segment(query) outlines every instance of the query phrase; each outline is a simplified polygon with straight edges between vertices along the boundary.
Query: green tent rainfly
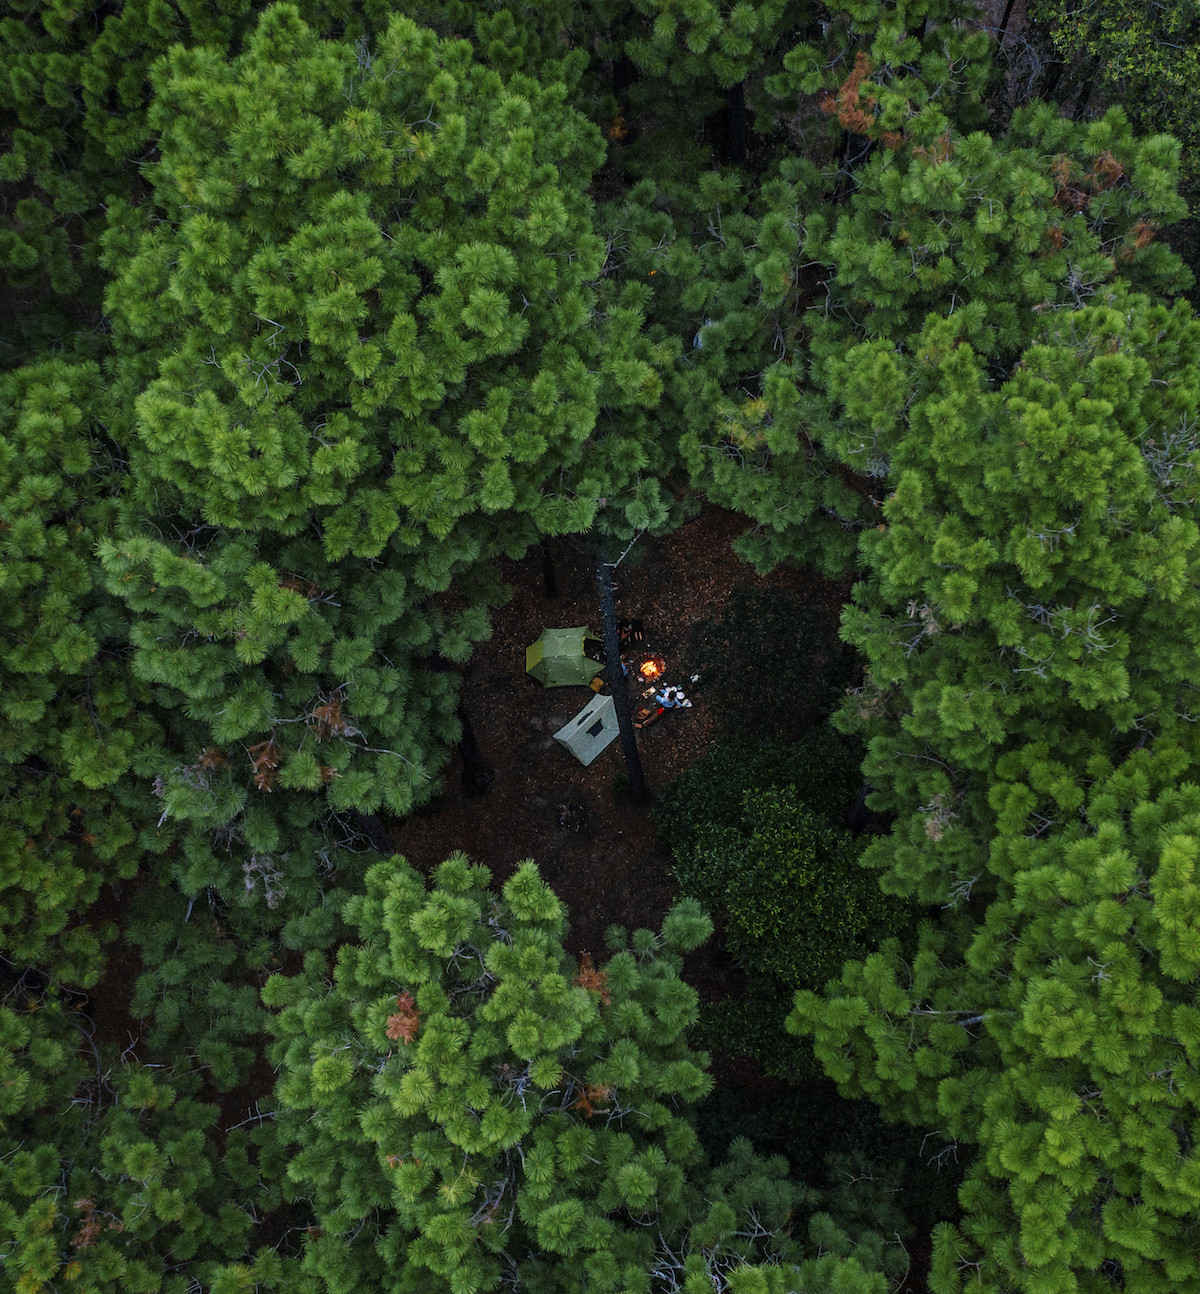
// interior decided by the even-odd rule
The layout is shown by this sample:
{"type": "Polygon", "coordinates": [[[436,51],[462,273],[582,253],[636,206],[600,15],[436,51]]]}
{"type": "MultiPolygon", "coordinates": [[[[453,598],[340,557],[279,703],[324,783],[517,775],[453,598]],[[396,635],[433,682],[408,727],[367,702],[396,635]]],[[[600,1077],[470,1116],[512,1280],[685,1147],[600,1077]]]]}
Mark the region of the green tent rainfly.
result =
{"type": "Polygon", "coordinates": [[[526,648],[526,671],[548,687],[588,684],[604,667],[585,655],[585,640],[596,638],[586,626],[544,630],[540,638],[526,648]]]}

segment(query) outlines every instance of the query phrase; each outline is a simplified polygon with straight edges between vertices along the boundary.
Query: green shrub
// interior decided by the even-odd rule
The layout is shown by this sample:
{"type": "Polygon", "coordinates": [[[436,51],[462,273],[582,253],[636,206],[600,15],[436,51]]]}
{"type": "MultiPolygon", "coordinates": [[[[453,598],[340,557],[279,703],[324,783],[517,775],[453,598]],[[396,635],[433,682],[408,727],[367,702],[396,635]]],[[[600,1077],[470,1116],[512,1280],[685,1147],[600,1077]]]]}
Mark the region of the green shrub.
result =
{"type": "MultiPolygon", "coordinates": [[[[774,736],[764,739],[757,733],[719,741],[708,753],[663,791],[654,815],[660,843],[679,859],[694,845],[699,832],[708,825],[740,828],[744,820],[744,796],[756,787],[794,785],[805,806],[833,826],[842,825],[861,785],[862,746],[823,724],[810,730],[800,742],[788,743],[774,736]]],[[[704,903],[704,895],[690,889],[704,903]]]]}
{"type": "Polygon", "coordinates": [[[689,1042],[695,1049],[750,1059],[767,1076],[792,1084],[822,1075],[810,1044],[787,1033],[784,1022],[791,1008],[790,996],[775,982],[764,979],[751,984],[746,993],[717,1002],[700,1004],[698,1020],[689,1033],[689,1042]]]}
{"type": "Polygon", "coordinates": [[[908,920],[907,905],[881,893],[874,875],[858,867],[861,845],[806,806],[795,786],[754,789],[744,793],[741,825],[707,824],[697,832],[694,846],[677,859],[676,872],[683,890],[726,917],[729,950],[751,974],[770,977],[792,988],[818,988],[840,972],[843,960],[867,954],[881,938],[897,932],[908,920]]]}

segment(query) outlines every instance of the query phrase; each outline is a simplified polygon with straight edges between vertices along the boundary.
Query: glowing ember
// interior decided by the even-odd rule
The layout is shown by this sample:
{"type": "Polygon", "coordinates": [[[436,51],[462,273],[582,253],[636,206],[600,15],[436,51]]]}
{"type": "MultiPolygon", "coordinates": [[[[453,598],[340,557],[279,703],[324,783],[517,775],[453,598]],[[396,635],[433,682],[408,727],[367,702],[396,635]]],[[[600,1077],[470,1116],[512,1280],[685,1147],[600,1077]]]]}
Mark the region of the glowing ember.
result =
{"type": "Polygon", "coordinates": [[[659,659],[655,658],[651,658],[644,661],[639,668],[639,672],[642,678],[646,680],[653,680],[662,674],[664,667],[664,663],[659,659]]]}

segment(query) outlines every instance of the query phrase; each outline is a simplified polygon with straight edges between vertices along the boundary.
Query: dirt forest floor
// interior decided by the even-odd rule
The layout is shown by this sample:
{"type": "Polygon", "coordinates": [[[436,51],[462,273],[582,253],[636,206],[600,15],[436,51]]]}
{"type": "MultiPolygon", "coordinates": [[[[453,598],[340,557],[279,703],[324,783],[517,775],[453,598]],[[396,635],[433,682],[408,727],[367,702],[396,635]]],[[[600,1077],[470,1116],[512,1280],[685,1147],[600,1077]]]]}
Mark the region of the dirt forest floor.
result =
{"type": "MultiPolygon", "coordinates": [[[[499,883],[530,857],[570,911],[569,950],[603,954],[603,932],[609,924],[656,927],[676,894],[670,859],[657,846],[652,816],[653,797],[708,750],[716,731],[714,716],[704,707],[701,680],[692,708],[669,710],[639,734],[639,750],[652,801],[636,807],[621,790],[624,766],[619,739],[584,768],[552,735],[592,698],[586,686],[546,688],[525,673],[525,649],[547,628],[586,625],[601,633],[594,569],[586,553],[566,539],[551,546],[559,597],[547,598],[539,552],[506,564],[502,575],[514,591],[510,602],[495,613],[491,639],[478,647],[465,671],[462,695],[485,761],[496,769],[490,792],[473,798],[463,790],[462,765],[457,753],[444,772],[442,794],[399,826],[393,838],[410,864],[425,872],[457,848],[490,868],[499,883]]],[[[690,690],[696,666],[685,654],[690,629],[698,619],[717,619],[731,592],[739,584],[778,586],[805,600],[816,600],[835,618],[848,590],[809,571],[783,568],[762,579],[732,551],[731,543],[746,527],[746,518],[708,507],[698,517],[664,539],[642,538],[614,573],[618,619],[643,621],[644,642],[628,648],[630,664],[655,654],[665,660],[664,682],[690,690]]]]}

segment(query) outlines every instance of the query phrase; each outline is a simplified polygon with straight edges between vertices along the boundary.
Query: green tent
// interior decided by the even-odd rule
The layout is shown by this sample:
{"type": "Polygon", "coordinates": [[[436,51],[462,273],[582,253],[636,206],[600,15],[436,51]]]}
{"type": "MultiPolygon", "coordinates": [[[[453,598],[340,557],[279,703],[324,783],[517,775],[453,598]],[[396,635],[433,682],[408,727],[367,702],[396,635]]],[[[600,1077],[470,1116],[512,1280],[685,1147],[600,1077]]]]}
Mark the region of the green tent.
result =
{"type": "Polygon", "coordinates": [[[588,684],[604,667],[585,656],[585,639],[594,639],[595,635],[585,626],[545,630],[539,639],[526,649],[526,670],[547,687],[588,684]]]}

